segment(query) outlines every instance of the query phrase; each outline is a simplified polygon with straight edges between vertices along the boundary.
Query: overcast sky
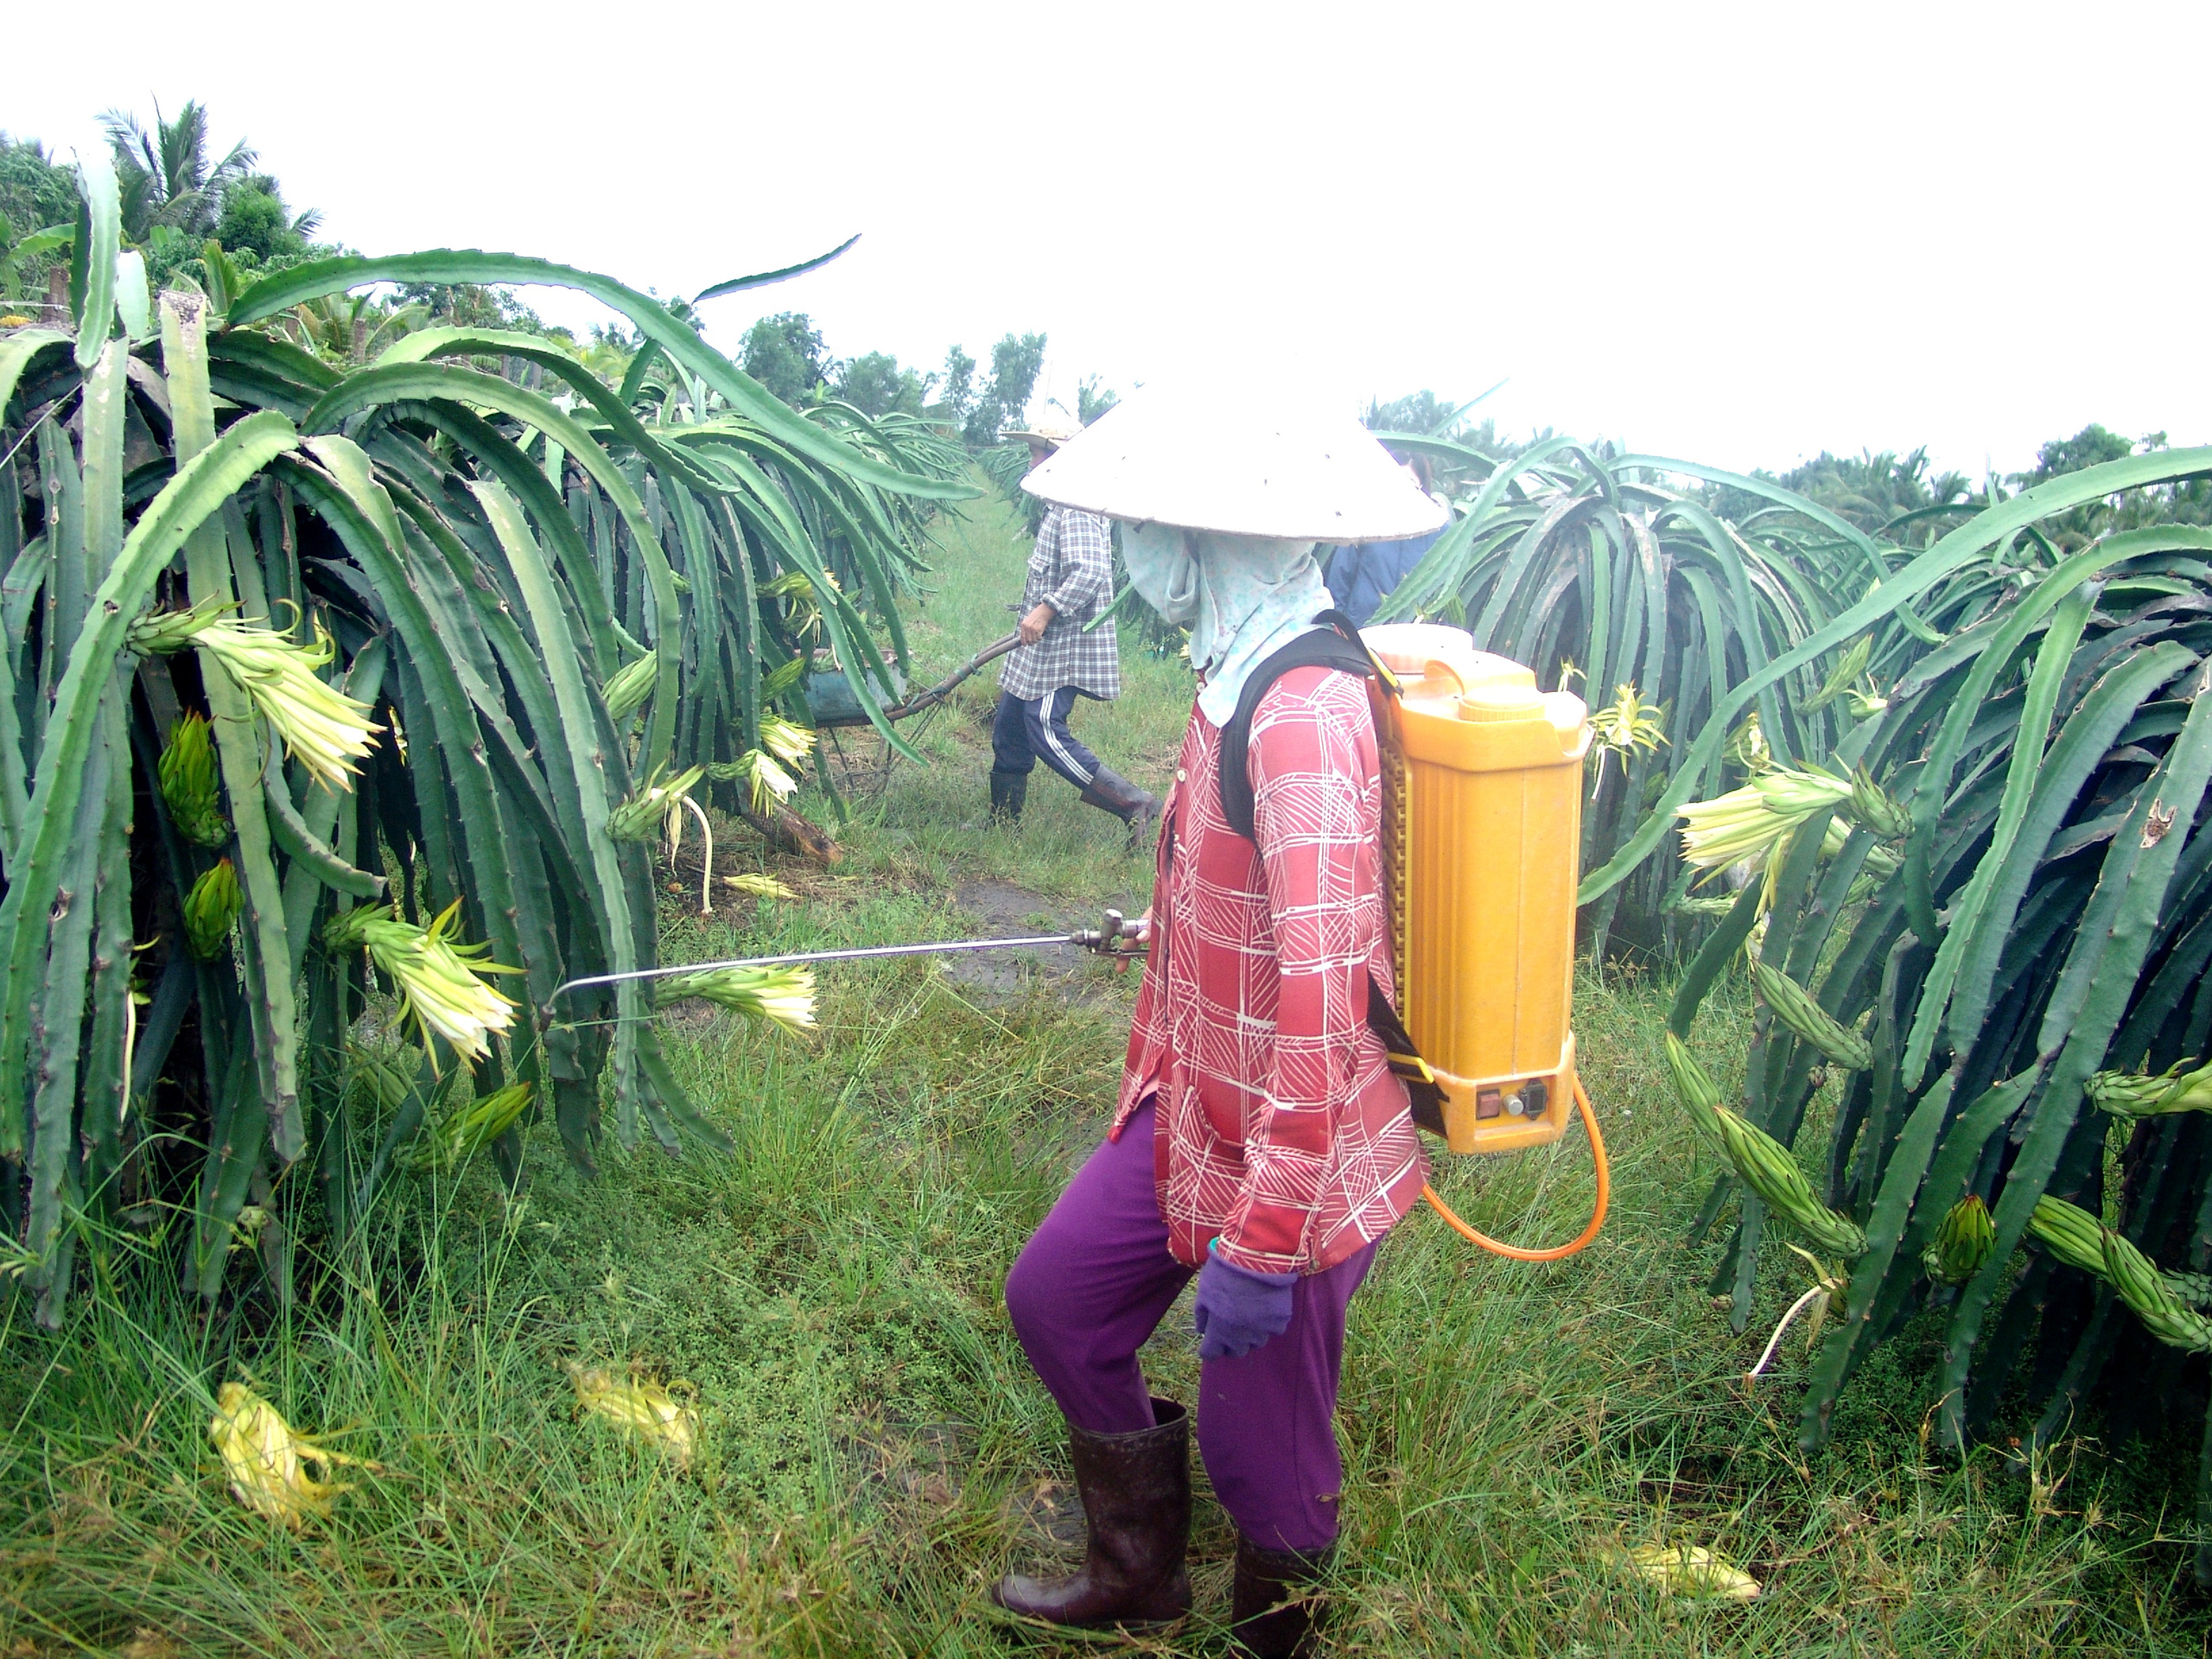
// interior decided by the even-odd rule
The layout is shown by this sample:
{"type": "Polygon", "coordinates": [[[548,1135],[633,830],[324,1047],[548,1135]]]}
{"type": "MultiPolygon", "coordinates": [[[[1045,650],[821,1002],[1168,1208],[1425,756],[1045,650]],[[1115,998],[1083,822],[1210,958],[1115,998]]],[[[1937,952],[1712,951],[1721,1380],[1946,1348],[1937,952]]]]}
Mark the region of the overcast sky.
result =
{"type": "MultiPolygon", "coordinates": [[[[2027,465],[2038,442],[2099,420],[2121,432],[2212,441],[2212,353],[2200,302],[2211,238],[2199,181],[2212,6],[1950,4],[1226,6],[691,5],[308,8],[245,3],[213,15],[130,3],[28,8],[8,24],[0,128],[67,154],[95,141],[101,109],[208,103],[220,137],[249,137],[296,206],[322,209],[326,235],[369,253],[470,245],[537,254],[679,295],[864,237],[837,266],[778,288],[709,303],[709,335],[727,350],[763,311],[807,310],[840,355],[880,348],[929,368],[957,341],[979,358],[1007,330],[1047,332],[1051,385],[1065,397],[1091,372],[1116,388],[1272,362],[1346,406],[1423,387],[1461,399],[1505,379],[1487,407],[1510,432],[1544,426],[1733,467],[1785,467],[1812,452],[1929,445],[1939,461],[1974,473],[2027,465]]],[[[575,324],[603,314],[578,298],[531,295],[543,315],[575,324]]]]}

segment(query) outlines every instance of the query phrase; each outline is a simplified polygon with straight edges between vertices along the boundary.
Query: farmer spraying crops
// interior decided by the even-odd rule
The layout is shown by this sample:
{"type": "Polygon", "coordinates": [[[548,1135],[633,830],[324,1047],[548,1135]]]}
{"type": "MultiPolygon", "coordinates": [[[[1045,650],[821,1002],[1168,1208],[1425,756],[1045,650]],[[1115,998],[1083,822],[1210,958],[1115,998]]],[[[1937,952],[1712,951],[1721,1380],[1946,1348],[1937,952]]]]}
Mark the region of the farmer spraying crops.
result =
{"type": "Polygon", "coordinates": [[[1332,1422],[1349,1306],[1383,1236],[1421,1196],[1426,1171],[1405,1091],[1367,1017],[1370,995],[1391,996],[1393,979],[1379,867],[1380,778],[1376,734],[1363,679],[1313,660],[1317,620],[1331,605],[1314,546],[1433,530],[1442,513],[1352,422],[1243,433],[1225,449],[1216,423],[1154,391],[1115,410],[1027,480],[1034,494],[1121,519],[1131,580],[1167,621],[1188,625],[1201,685],[1161,819],[1147,961],[1112,1128],[1014,1265],[1006,1299],[1024,1350],[1066,1416],[1090,1540],[1083,1569],[1060,1580],[1007,1576],[995,1595],[1010,1611],[1069,1625],[1135,1624],[1177,1619],[1192,1604],[1184,1561],[1191,1516],[1186,1407],[1150,1395],[1135,1355],[1194,1274],[1202,1370],[1197,1411],[1200,1455],[1239,1533],[1232,1619],[1244,1649],[1268,1656],[1306,1651],[1315,1605],[1307,1591],[1332,1559],[1341,1471],[1332,1422]],[[1243,761],[1224,768],[1224,741],[1243,761]]]}
{"type": "MultiPolygon", "coordinates": [[[[1010,823],[1022,813],[1029,776],[1038,760],[1079,789],[1083,801],[1115,815],[1127,823],[1131,848],[1138,847],[1157,812],[1157,798],[1104,766],[1071,731],[1068,721],[1077,696],[1110,701],[1120,694],[1117,639],[1110,616],[1090,626],[1111,599],[1112,559],[1109,525],[1100,515],[1058,504],[1050,507],[1038,530],[1020,606],[1020,646],[1012,652],[1000,678],[1001,696],[994,721],[991,793],[994,817],[1010,823]]],[[[1030,444],[1033,471],[1074,435],[1071,429],[1041,427],[1005,435],[1030,444]]]]}

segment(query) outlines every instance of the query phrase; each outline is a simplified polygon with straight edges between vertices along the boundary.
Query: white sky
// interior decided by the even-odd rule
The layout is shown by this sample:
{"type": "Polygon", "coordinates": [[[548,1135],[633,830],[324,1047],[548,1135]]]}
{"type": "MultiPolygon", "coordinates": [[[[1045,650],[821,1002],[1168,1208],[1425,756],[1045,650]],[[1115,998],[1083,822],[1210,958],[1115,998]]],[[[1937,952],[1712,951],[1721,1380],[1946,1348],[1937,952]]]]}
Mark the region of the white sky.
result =
{"type": "MultiPolygon", "coordinates": [[[[879,348],[930,369],[956,340],[981,359],[1006,331],[1047,331],[1051,385],[1065,397],[1092,371],[1116,388],[1256,359],[1293,370],[1346,406],[1426,386],[1461,399],[1507,378],[1486,409],[1513,433],[1542,425],[1732,467],[1786,467],[1814,451],[1929,446],[1943,465],[2018,469],[2040,442],[2098,419],[2122,433],[2212,440],[2212,337],[2196,307],[2212,234],[2187,156],[2200,156],[2212,6],[1955,3],[1332,6],[773,4],[307,9],[247,3],[205,28],[170,7],[48,5],[15,16],[0,70],[0,128],[64,152],[94,141],[102,108],[210,104],[219,137],[250,137],[295,205],[322,208],[327,235],[370,253],[471,245],[537,254],[677,294],[865,238],[838,265],[791,284],[709,303],[709,334],[727,350],[762,312],[805,309],[841,356],[879,348]]],[[[575,324],[599,315],[591,302],[535,294],[543,315],[575,324]]]]}

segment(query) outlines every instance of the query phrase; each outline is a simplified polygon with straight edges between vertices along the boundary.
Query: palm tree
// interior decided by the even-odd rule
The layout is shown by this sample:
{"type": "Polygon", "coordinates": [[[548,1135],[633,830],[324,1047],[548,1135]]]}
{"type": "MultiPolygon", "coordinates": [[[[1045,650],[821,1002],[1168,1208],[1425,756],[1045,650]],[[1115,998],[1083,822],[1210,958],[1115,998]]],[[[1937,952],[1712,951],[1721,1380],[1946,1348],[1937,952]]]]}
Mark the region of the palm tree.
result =
{"type": "Polygon", "coordinates": [[[209,124],[206,107],[188,100],[173,122],[162,120],[157,103],[154,131],[148,133],[130,112],[111,109],[99,118],[111,140],[121,188],[124,230],[135,241],[145,241],[156,226],[168,226],[197,238],[212,233],[220,219],[225,193],[251,182],[257,153],[242,141],[211,165],[209,124]]]}
{"type": "Polygon", "coordinates": [[[1893,452],[1864,452],[1857,458],[1821,454],[1782,476],[1782,486],[1802,494],[1870,533],[1892,535],[1906,545],[1920,545],[1948,527],[1950,513],[1964,514],[1986,504],[1963,474],[1933,471],[1924,446],[1901,457],[1893,452]]]}

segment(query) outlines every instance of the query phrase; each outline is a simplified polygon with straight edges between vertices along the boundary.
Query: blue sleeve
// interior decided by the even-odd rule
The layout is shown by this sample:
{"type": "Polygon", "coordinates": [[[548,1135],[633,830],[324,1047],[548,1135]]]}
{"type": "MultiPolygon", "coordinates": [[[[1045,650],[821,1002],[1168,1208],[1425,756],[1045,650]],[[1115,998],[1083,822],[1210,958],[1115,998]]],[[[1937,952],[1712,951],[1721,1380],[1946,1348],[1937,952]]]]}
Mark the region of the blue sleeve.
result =
{"type": "Polygon", "coordinates": [[[1441,531],[1404,539],[1391,544],[1392,557],[1387,575],[1387,584],[1377,596],[1377,602],[1408,575],[1441,534],[1441,531]]]}
{"type": "Polygon", "coordinates": [[[1345,609],[1357,579],[1362,549],[1355,545],[1343,545],[1335,549],[1326,569],[1325,579],[1336,609],[1345,609]]]}

